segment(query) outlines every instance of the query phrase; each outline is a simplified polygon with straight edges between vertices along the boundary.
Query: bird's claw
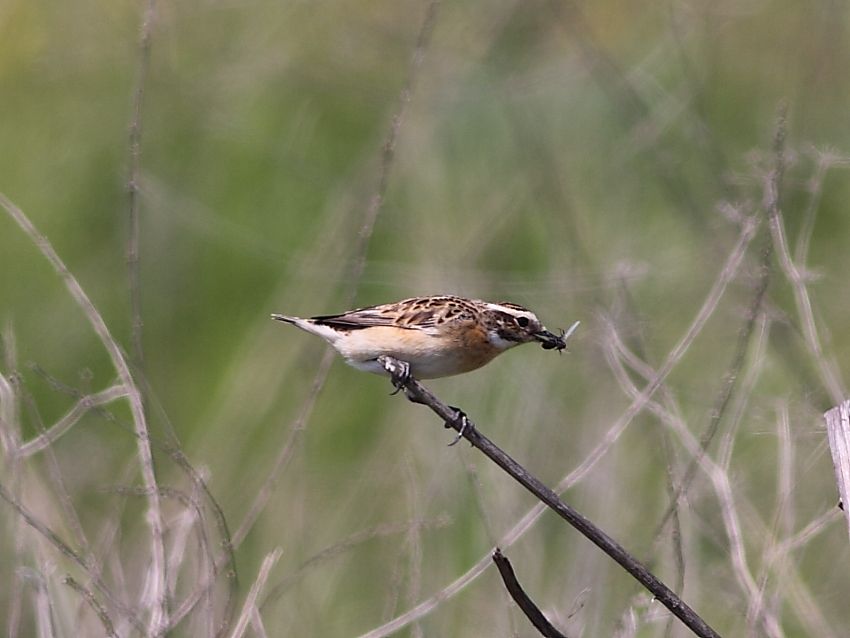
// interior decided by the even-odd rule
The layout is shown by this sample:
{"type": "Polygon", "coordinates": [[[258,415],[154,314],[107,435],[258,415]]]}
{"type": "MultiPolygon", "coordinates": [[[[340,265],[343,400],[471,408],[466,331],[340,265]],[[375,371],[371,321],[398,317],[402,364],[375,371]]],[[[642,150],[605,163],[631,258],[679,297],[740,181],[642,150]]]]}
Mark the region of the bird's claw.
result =
{"type": "Polygon", "coordinates": [[[403,390],[406,384],[411,378],[410,364],[407,362],[382,356],[378,358],[379,363],[384,366],[390,376],[393,385],[396,389],[389,395],[392,396],[403,390]]]}
{"type": "Polygon", "coordinates": [[[445,422],[445,428],[454,428],[458,430],[458,433],[452,442],[448,444],[450,447],[455,445],[462,439],[464,434],[469,430],[473,429],[474,425],[464,412],[460,409],[453,406],[449,406],[455,413],[453,420],[445,422]]]}

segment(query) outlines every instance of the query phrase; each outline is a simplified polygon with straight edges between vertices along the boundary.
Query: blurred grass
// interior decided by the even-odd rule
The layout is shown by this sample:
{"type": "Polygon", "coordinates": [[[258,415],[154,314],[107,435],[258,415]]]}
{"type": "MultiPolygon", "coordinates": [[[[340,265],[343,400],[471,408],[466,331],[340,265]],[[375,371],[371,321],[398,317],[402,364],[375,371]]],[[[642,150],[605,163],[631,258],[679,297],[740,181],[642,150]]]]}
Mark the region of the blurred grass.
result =
{"type": "MultiPolygon", "coordinates": [[[[352,280],[353,247],[380,169],[380,153],[426,7],[418,2],[276,3],[252,2],[158,4],[143,105],[141,255],[146,376],[192,463],[204,469],[233,530],[242,519],[308,394],[324,345],[267,320],[270,311],[307,315],[338,311],[356,285],[358,305],[447,291],[530,305],[551,328],[584,322],[567,356],[520,349],[475,374],[430,384],[442,398],[466,410],[494,439],[548,482],[555,483],[593,448],[627,404],[601,357],[597,312],[614,313],[628,337],[645,334],[648,361],[657,366],[691,321],[737,233],[717,209],[725,201],[755,212],[780,100],[787,100],[790,159],[782,208],[792,242],[800,229],[814,167],[810,148],[848,150],[848,11],[837,3],[589,3],[443,3],[401,132],[363,276],[352,280]],[[620,286],[628,286],[637,315],[618,314],[620,286]]],[[[243,596],[265,553],[283,547],[270,588],[316,552],[364,529],[419,517],[430,524],[416,534],[378,535],[307,571],[262,613],[270,635],[358,635],[435,593],[486,553],[492,543],[478,510],[486,511],[498,539],[532,501],[468,450],[445,450],[448,437],[424,410],[387,396],[389,384],[335,363],[271,501],[237,555],[243,596]],[[477,504],[463,463],[476,464],[484,502],[477,504]]],[[[80,280],[122,345],[129,342],[129,297],[125,267],[127,138],[142,5],[134,2],[6,2],[0,18],[0,189],[28,214],[80,280]]],[[[732,486],[771,524],[776,484],[776,403],[789,405],[797,472],[792,504],[798,529],[833,505],[836,495],[818,414],[830,406],[811,358],[800,344],[791,289],[776,271],[769,293],[774,330],[760,377],[734,443],[732,486]]],[[[34,362],[70,386],[99,390],[115,375],[83,317],[29,240],[5,216],[0,218],[0,316],[15,336],[19,373],[45,424],[57,420],[72,403],[27,365],[34,362]]],[[[523,582],[545,608],[559,610],[569,635],[612,635],[638,589],[599,552],[546,516],[509,553],[523,582]],[[569,620],[564,616],[587,587],[584,606],[569,620]]],[[[631,549],[649,552],[655,523],[668,503],[657,420],[642,415],[612,451],[567,498],[631,549]]],[[[698,478],[683,514],[688,568],[685,598],[725,635],[742,635],[747,604],[729,570],[728,545],[706,482],[698,478]]],[[[86,531],[94,537],[124,499],[103,493],[134,459],[131,436],[92,413],[53,447],[86,531]]],[[[704,428],[733,353],[759,255],[751,248],[751,261],[669,382],[694,433],[704,428]]],[[[824,179],[810,254],[817,319],[831,331],[830,355],[847,360],[850,300],[845,292],[848,178],[835,169],[824,179]]],[[[835,523],[792,562],[834,636],[847,625],[846,531],[835,523]]],[[[506,610],[497,578],[491,572],[421,622],[424,635],[507,635],[510,622],[530,636],[525,620],[506,610]]],[[[146,542],[141,500],[131,500],[122,522],[122,557],[128,573],[142,564],[146,542]]],[[[40,457],[19,475],[46,518],[62,527],[40,457]]],[[[771,579],[785,604],[779,612],[787,636],[805,636],[817,621],[801,621],[783,586],[771,579]]],[[[765,533],[744,516],[745,543],[757,571],[765,533]]],[[[18,562],[40,569],[46,553],[0,561],[0,579],[14,580],[18,562]]],[[[15,529],[7,510],[0,554],[15,557],[15,529]]],[[[186,481],[162,452],[159,469],[165,484],[186,481]]],[[[156,410],[150,410],[154,433],[165,438],[169,428],[156,410]]],[[[661,576],[672,581],[675,570],[663,551],[659,559],[661,576]]],[[[25,437],[36,434],[36,416],[23,409],[25,437]]],[[[662,635],[661,622],[644,623],[639,635],[662,635]]],[[[36,631],[26,611],[19,636],[36,631]]],[[[14,603],[0,592],[0,610],[14,603]]]]}

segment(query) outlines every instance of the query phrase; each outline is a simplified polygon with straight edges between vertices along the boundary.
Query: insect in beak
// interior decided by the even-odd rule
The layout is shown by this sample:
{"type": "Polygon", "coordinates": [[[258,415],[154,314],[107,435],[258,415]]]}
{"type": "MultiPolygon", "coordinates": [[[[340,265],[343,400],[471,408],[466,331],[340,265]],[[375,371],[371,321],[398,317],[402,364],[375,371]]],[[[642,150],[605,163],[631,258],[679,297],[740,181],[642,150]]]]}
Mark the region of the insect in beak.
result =
{"type": "Polygon", "coordinates": [[[559,336],[545,329],[533,335],[542,344],[542,348],[547,350],[556,349],[560,352],[566,348],[566,341],[578,327],[579,322],[575,322],[568,331],[561,330],[559,336]]]}
{"type": "Polygon", "coordinates": [[[535,338],[542,343],[542,348],[547,350],[552,349],[563,350],[566,346],[564,338],[564,333],[562,330],[560,336],[546,330],[539,332],[534,335],[535,338]]]}

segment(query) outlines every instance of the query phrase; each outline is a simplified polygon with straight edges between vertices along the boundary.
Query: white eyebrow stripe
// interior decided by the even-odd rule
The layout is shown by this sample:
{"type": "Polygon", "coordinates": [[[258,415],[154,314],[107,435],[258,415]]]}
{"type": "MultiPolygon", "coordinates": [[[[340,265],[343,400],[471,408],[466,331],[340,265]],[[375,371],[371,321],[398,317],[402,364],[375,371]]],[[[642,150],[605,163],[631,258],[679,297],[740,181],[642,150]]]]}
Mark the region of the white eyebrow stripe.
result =
{"type": "Polygon", "coordinates": [[[539,320],[533,312],[529,310],[520,310],[493,303],[485,303],[485,305],[489,310],[506,313],[516,317],[526,317],[539,323],[539,320]]]}
{"type": "Polygon", "coordinates": [[[515,315],[524,314],[528,314],[518,310],[493,303],[486,303],[485,305],[488,309],[501,312],[505,312],[509,314],[515,315]]]}

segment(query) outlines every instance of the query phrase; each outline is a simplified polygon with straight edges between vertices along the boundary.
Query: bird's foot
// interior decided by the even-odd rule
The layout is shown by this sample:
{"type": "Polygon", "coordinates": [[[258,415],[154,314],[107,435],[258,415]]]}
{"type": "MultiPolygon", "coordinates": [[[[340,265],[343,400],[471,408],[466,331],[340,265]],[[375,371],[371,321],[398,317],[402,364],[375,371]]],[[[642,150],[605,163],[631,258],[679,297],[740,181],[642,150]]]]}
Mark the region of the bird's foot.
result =
{"type": "Polygon", "coordinates": [[[458,432],[454,440],[448,445],[453,446],[458,443],[466,432],[474,429],[474,425],[472,422],[462,410],[454,406],[449,406],[455,413],[453,420],[445,422],[445,428],[456,429],[458,432]]]}
{"type": "Polygon", "coordinates": [[[390,376],[391,381],[395,389],[391,394],[391,396],[403,390],[405,385],[411,378],[410,363],[382,355],[378,357],[378,361],[384,368],[390,376]]]}

